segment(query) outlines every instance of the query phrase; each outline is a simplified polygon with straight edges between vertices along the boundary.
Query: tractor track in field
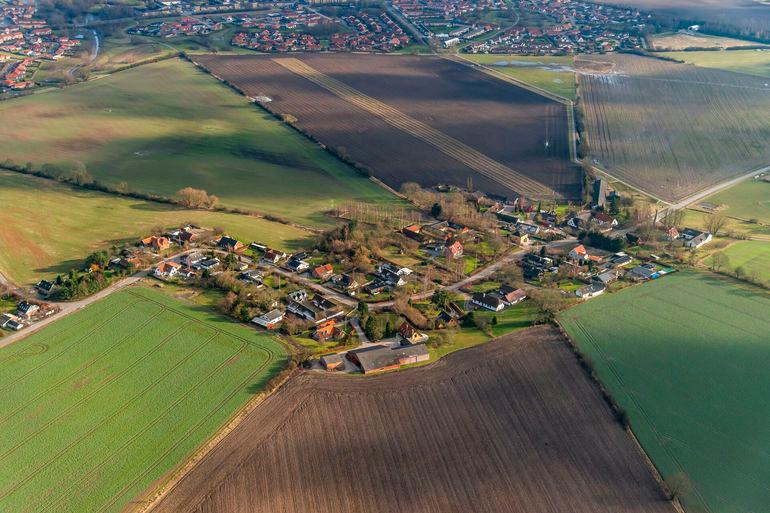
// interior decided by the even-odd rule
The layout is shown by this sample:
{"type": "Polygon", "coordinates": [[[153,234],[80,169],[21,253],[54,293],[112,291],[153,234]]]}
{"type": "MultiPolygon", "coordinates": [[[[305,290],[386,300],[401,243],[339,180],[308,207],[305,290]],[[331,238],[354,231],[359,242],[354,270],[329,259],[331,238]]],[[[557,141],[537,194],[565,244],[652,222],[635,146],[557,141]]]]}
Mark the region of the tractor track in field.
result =
{"type": "MultiPolygon", "coordinates": [[[[31,479],[35,477],[39,471],[47,467],[57,460],[68,451],[80,443],[123,412],[129,406],[135,401],[141,398],[147,391],[156,386],[169,376],[164,374],[157,379],[148,384],[142,391],[132,397],[113,412],[88,431],[77,438],[58,452],[51,458],[37,467],[24,478],[5,491],[0,495],[0,499],[5,498],[31,479]]],[[[187,354],[173,366],[168,370],[171,371],[180,367],[201,350],[212,340],[218,335],[216,333],[199,344],[197,348],[187,354]]],[[[176,335],[180,331],[176,331],[170,338],[176,335]]]]}
{"type": "MultiPolygon", "coordinates": [[[[63,417],[75,410],[106,387],[112,384],[132,370],[147,358],[151,356],[162,348],[166,343],[177,335],[183,330],[185,325],[182,325],[173,332],[164,338],[157,344],[128,366],[121,370],[118,374],[112,375],[98,386],[83,397],[62,411],[22,439],[13,446],[0,453],[0,462],[12,454],[43,431],[53,425],[63,417]]],[[[0,501],[8,495],[4,491],[0,491],[0,501]]]]}
{"type": "MultiPolygon", "coordinates": [[[[72,372],[63,377],[63,378],[31,398],[12,411],[0,416],[0,426],[30,405],[34,403],[41,397],[46,396],[50,398],[49,393],[64,383],[92,366],[127,339],[135,335],[135,331],[119,339],[105,350],[96,355],[90,360],[77,368],[72,372]]],[[[134,329],[138,330],[141,329],[161,315],[167,309],[163,308],[134,329]]]]}
{"type": "MultiPolygon", "coordinates": [[[[43,366],[59,357],[72,348],[85,340],[89,337],[96,331],[102,328],[121,314],[137,303],[132,303],[134,304],[127,305],[110,317],[98,324],[84,335],[60,351],[31,369],[14,380],[7,383],[4,386],[0,387],[0,393],[6,390],[11,386],[15,385],[31,374],[33,373],[43,366]]],[[[77,326],[73,326],[75,329],[77,326]]]]}

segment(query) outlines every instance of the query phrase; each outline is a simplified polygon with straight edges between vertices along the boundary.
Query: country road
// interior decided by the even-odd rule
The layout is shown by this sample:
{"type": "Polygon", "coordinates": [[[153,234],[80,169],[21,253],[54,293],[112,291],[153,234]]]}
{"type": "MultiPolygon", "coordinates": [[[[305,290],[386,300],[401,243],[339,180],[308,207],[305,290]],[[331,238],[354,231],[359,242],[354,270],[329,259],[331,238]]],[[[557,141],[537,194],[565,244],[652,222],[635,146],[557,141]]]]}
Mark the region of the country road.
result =
{"type": "MultiPolygon", "coordinates": [[[[98,292],[84,299],[70,302],[50,302],[51,305],[57,306],[60,310],[56,313],[17,332],[14,332],[0,339],[0,348],[5,347],[21,339],[38,331],[48,325],[88,306],[97,301],[107,297],[113,293],[136,283],[149,275],[149,269],[143,269],[130,276],[119,280],[98,292]]],[[[157,263],[167,262],[177,260],[182,256],[195,250],[188,250],[169,257],[157,263]]],[[[0,273],[0,282],[5,279],[0,273]]]]}

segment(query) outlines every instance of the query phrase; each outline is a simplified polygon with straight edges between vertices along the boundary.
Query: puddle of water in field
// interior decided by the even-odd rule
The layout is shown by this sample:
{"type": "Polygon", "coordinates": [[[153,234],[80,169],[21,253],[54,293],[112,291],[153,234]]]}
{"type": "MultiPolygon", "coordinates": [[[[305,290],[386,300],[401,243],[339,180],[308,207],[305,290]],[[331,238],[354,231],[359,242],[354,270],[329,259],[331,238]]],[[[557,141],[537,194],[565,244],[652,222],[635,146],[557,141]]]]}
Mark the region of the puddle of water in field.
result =
{"type": "Polygon", "coordinates": [[[570,73],[576,71],[570,66],[562,64],[546,63],[538,61],[503,60],[493,63],[494,66],[505,67],[536,68],[549,71],[564,73],[570,73]]]}

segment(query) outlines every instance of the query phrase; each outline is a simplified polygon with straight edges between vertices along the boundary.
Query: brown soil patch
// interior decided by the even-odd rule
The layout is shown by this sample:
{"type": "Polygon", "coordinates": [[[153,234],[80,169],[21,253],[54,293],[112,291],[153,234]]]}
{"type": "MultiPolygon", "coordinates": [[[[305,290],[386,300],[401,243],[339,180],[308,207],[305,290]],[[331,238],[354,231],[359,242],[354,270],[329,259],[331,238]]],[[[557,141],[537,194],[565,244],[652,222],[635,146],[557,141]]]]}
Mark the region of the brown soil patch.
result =
{"type": "Polygon", "coordinates": [[[372,378],[331,376],[314,373],[299,373],[261,405],[192,469],[152,510],[156,513],[295,513],[365,513],[369,512],[460,513],[474,512],[673,513],[628,435],[622,430],[594,385],[588,380],[560,334],[552,327],[544,326],[517,333],[479,347],[455,353],[430,366],[372,378]]]}

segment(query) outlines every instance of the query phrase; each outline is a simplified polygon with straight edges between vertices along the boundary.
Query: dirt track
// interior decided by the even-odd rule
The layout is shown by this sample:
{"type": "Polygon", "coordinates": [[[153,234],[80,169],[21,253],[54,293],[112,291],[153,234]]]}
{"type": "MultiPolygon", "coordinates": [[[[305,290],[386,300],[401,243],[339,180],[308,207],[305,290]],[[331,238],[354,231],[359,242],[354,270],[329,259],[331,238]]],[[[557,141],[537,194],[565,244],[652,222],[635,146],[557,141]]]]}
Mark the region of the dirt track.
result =
{"type": "Polygon", "coordinates": [[[428,367],[370,378],[300,373],[250,414],[240,426],[208,454],[154,509],[153,513],[323,513],[410,512],[431,513],[478,512],[673,513],[638,454],[556,330],[545,325],[509,336],[488,344],[454,354],[428,367]]]}
{"type": "Polygon", "coordinates": [[[323,85],[288,69],[271,56],[195,56],[195,61],[219,77],[236,85],[249,96],[268,96],[272,101],[265,106],[277,114],[294,116],[296,126],[370,170],[375,176],[396,189],[405,181],[416,181],[428,187],[444,182],[465,187],[470,176],[476,189],[503,195],[522,194],[538,197],[536,188],[544,186],[555,191],[558,197],[575,198],[580,194],[580,172],[570,161],[566,108],[559,103],[474,70],[463,64],[438,57],[363,55],[301,55],[292,58],[324,79],[323,85]]]}

